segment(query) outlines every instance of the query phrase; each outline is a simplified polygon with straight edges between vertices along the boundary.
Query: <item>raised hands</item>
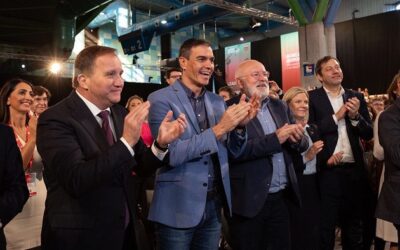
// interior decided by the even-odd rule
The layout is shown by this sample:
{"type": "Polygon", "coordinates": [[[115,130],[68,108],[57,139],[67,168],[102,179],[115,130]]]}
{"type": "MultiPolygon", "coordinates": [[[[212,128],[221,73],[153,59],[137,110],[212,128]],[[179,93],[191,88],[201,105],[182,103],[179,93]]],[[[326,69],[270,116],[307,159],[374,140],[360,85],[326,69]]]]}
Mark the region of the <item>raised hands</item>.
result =
{"type": "Polygon", "coordinates": [[[349,98],[343,105],[335,114],[335,115],[338,121],[339,120],[343,119],[348,113],[349,118],[352,119],[356,119],[357,115],[358,117],[358,113],[360,106],[360,102],[358,98],[356,97],[351,97],[353,98],[349,98]]]}
{"type": "Polygon", "coordinates": [[[328,159],[327,163],[328,167],[330,167],[334,166],[339,165],[341,160],[342,160],[344,152],[343,151],[339,151],[341,152],[338,152],[334,154],[328,159]]]}
{"type": "Polygon", "coordinates": [[[294,143],[296,143],[300,141],[304,135],[304,127],[300,124],[287,124],[286,122],[286,124],[275,131],[276,134],[280,143],[281,144],[285,143],[288,139],[289,140],[294,143]]]}
{"type": "MultiPolygon", "coordinates": [[[[243,127],[251,120],[256,116],[260,108],[260,97],[259,97],[256,92],[249,100],[247,103],[249,103],[251,104],[250,109],[247,116],[241,121],[240,120],[239,126],[243,127]]],[[[241,96],[240,103],[246,103],[246,96],[244,94],[241,96]]]]}
{"type": "Polygon", "coordinates": [[[215,125],[212,129],[217,138],[218,139],[219,139],[226,133],[231,131],[242,121],[251,113],[253,114],[251,110],[253,104],[250,102],[246,102],[245,100],[246,96],[243,94],[241,97],[240,101],[238,104],[234,104],[228,107],[221,118],[221,119],[218,124],[215,125]]]}
{"type": "Polygon", "coordinates": [[[149,113],[150,103],[147,101],[143,103],[131,109],[131,110],[125,118],[124,121],[124,127],[122,136],[127,142],[130,146],[134,146],[138,141],[140,137],[142,125],[144,121],[145,121],[149,113]]]}
{"type": "Polygon", "coordinates": [[[185,130],[187,126],[187,121],[185,116],[182,112],[177,119],[172,121],[173,112],[169,111],[166,115],[161,124],[159,128],[157,140],[157,143],[163,148],[167,148],[168,144],[169,144],[181,136],[185,130]]]}
{"type": "Polygon", "coordinates": [[[324,144],[322,140],[319,140],[313,143],[313,144],[306,153],[305,155],[306,161],[309,161],[313,159],[323,148],[324,144]]]}

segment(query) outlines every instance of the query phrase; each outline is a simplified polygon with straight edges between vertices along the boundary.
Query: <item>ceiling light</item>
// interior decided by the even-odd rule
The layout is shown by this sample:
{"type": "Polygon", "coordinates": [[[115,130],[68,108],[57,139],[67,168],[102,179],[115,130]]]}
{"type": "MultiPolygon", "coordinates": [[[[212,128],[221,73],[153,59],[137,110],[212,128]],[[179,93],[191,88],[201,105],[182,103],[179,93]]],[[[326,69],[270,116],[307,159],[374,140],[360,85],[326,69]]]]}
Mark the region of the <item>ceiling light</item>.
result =
{"type": "Polygon", "coordinates": [[[21,68],[24,69],[26,68],[26,65],[25,64],[21,64],[21,68]]]}
{"type": "Polygon", "coordinates": [[[52,62],[50,65],[49,69],[51,73],[56,74],[58,74],[60,72],[61,68],[61,64],[58,62],[52,62]]]}
{"type": "Polygon", "coordinates": [[[166,20],[162,20],[161,23],[162,24],[167,24],[167,21],[166,20]]]}
{"type": "Polygon", "coordinates": [[[400,10],[400,3],[398,3],[395,8],[396,10],[400,10]]]}
{"type": "Polygon", "coordinates": [[[244,41],[244,38],[242,37],[239,38],[240,41],[244,41]]]}

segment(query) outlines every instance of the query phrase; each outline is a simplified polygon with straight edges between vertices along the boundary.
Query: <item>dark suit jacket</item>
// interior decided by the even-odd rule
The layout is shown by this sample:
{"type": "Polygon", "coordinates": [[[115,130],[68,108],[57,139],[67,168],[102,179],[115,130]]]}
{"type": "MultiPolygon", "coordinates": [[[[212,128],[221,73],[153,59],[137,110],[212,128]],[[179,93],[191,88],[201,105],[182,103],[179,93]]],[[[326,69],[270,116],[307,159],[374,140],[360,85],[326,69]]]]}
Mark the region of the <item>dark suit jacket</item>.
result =
{"type": "Polygon", "coordinates": [[[13,219],[22,209],[29,196],[28,190],[23,169],[21,156],[15,140],[14,134],[11,128],[0,123],[0,198],[0,218],[2,225],[0,232],[0,249],[5,249],[6,243],[3,230],[3,227],[13,219]]]}
{"type": "Polygon", "coordinates": [[[384,149],[385,159],[385,174],[383,186],[380,194],[376,212],[377,217],[400,225],[400,98],[398,98],[392,106],[391,106],[380,115],[378,128],[379,130],[379,137],[381,145],[384,149]]]}
{"type": "Polygon", "coordinates": [[[117,142],[110,147],[100,126],[86,105],[74,91],[65,99],[45,112],[40,117],[38,125],[37,145],[44,162],[44,178],[47,189],[47,194],[42,233],[42,249],[121,249],[124,237],[125,211],[126,202],[130,212],[131,223],[134,219],[136,203],[135,198],[135,177],[132,173],[132,169],[138,174],[150,172],[162,164],[140,140],[134,148],[135,155],[133,158],[129,151],[120,139],[123,129],[123,122],[127,111],[118,105],[111,106],[111,113],[115,129],[117,142]]]}
{"type": "MultiPolygon", "coordinates": [[[[309,92],[309,123],[317,124],[320,136],[324,143],[323,149],[317,156],[317,166],[321,168],[326,168],[326,163],[335,150],[338,138],[338,128],[332,116],[335,113],[330,102],[327,94],[323,88],[320,88],[309,92]]],[[[357,97],[360,101],[360,106],[359,110],[360,118],[357,126],[353,126],[348,116],[345,117],[346,127],[352,150],[354,156],[355,162],[363,164],[363,150],[361,146],[360,139],[361,138],[367,141],[371,139],[373,135],[373,132],[370,118],[365,100],[362,94],[351,90],[345,89],[344,97],[344,102],[353,97],[357,97]]]]}
{"type": "MultiPolygon", "coordinates": [[[[280,152],[283,152],[287,171],[289,187],[291,191],[290,194],[295,202],[300,203],[300,196],[297,179],[289,149],[295,148],[299,152],[306,150],[308,145],[307,139],[304,137],[300,143],[291,145],[288,141],[281,145],[275,133],[265,135],[258,118],[255,118],[247,124],[248,141],[242,153],[236,160],[232,160],[230,171],[232,194],[232,205],[233,213],[239,215],[251,218],[257,215],[262,208],[268,195],[268,188],[271,184],[273,167],[272,164],[272,154],[280,152]]],[[[268,105],[269,110],[278,129],[286,123],[294,123],[289,109],[285,103],[278,99],[270,98],[268,105]]],[[[240,96],[228,101],[228,105],[238,102],[240,96]]]]}

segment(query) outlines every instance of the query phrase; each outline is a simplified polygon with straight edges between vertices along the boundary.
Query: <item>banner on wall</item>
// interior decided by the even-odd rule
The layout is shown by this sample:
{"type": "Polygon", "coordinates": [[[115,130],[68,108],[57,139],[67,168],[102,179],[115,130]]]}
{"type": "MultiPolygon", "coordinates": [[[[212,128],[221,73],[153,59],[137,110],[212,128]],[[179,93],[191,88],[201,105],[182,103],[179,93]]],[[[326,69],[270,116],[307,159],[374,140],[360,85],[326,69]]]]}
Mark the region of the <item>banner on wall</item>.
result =
{"type": "Polygon", "coordinates": [[[246,60],[250,59],[251,53],[251,45],[250,42],[246,43],[225,47],[225,80],[228,86],[236,85],[235,80],[235,72],[239,64],[245,60],[246,60]]]}
{"type": "Polygon", "coordinates": [[[281,48],[282,80],[282,84],[283,92],[290,88],[294,86],[301,86],[300,69],[300,58],[298,32],[294,32],[280,36],[281,44],[281,48]]]}

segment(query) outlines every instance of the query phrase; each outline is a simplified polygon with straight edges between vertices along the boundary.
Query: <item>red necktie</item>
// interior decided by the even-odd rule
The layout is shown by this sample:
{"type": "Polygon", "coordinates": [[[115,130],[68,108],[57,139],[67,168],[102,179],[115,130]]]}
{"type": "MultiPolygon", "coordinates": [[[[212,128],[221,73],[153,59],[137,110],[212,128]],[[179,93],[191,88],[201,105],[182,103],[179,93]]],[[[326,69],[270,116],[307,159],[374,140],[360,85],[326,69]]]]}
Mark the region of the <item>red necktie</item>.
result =
{"type": "MultiPolygon", "coordinates": [[[[109,118],[110,112],[107,110],[102,110],[98,115],[102,120],[102,128],[105,135],[108,143],[110,146],[114,144],[115,143],[112,131],[110,125],[109,118]]],[[[126,229],[129,223],[129,212],[128,207],[126,201],[125,204],[125,227],[126,229]]]]}

